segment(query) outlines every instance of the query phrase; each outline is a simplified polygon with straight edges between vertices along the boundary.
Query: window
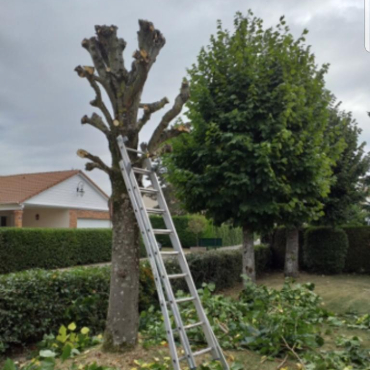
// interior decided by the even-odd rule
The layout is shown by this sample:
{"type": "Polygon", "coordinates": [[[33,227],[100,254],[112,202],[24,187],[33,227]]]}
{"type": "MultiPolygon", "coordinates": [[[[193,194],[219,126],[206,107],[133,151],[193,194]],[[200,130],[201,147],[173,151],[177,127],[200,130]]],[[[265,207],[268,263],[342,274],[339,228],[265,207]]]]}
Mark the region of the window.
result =
{"type": "Polygon", "coordinates": [[[7,217],[5,216],[1,216],[0,219],[0,227],[6,227],[7,225],[7,217]]]}

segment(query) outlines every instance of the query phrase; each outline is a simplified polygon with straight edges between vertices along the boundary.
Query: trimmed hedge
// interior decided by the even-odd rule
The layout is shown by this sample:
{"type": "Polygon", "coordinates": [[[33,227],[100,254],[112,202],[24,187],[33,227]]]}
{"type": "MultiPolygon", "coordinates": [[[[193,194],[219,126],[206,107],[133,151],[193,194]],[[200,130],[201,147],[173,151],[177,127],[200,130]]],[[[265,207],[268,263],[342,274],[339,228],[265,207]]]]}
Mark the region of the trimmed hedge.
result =
{"type": "Polygon", "coordinates": [[[0,273],[7,273],[25,270],[35,268],[53,269],[58,268],[111,261],[111,247],[112,231],[109,229],[43,229],[39,228],[35,229],[29,228],[20,229],[14,228],[5,228],[0,230],[0,273]]]}
{"type": "Polygon", "coordinates": [[[331,274],[340,273],[344,270],[348,247],[348,240],[346,232],[341,229],[335,229],[328,227],[316,227],[314,228],[310,228],[306,230],[304,240],[303,253],[305,264],[309,270],[320,273],[331,274]]]}
{"type": "MultiPolygon", "coordinates": [[[[341,228],[347,236],[348,240],[348,250],[343,271],[351,273],[370,273],[370,226],[345,226],[341,228]]],[[[274,230],[271,247],[272,257],[271,268],[280,270],[284,268],[285,254],[285,249],[286,237],[284,228],[278,228],[274,230]]],[[[300,268],[303,270],[310,270],[310,266],[307,265],[303,258],[304,235],[309,229],[311,233],[321,233],[321,228],[311,228],[300,231],[299,244],[299,256],[300,268]]],[[[318,235],[317,239],[321,239],[318,235]]]]}
{"type": "Polygon", "coordinates": [[[346,232],[348,239],[349,245],[348,252],[345,264],[345,271],[353,273],[353,272],[360,273],[370,273],[370,226],[359,226],[357,227],[345,227],[342,229],[346,232]]]}
{"type": "MultiPolygon", "coordinates": [[[[79,326],[87,326],[95,332],[101,332],[104,328],[108,303],[110,272],[110,267],[81,267],[62,271],[32,270],[0,276],[0,351],[11,346],[34,342],[41,339],[44,334],[57,331],[60,325],[75,322],[79,326]]],[[[223,251],[207,252],[203,254],[188,254],[187,258],[196,286],[201,287],[204,282],[208,283],[213,282],[218,290],[231,287],[236,283],[241,280],[240,273],[242,269],[241,254],[240,249],[235,251],[223,251]]],[[[146,309],[153,304],[157,304],[157,296],[149,265],[146,261],[141,263],[140,280],[140,300],[139,305],[141,310],[146,309]]],[[[257,269],[267,265],[269,256],[268,248],[259,246],[256,250],[257,269]]],[[[169,259],[165,261],[168,272],[175,270],[175,262],[169,259]]],[[[182,285],[176,288],[184,288],[182,285]]]]}
{"type": "MultiPolygon", "coordinates": [[[[0,274],[15,272],[35,268],[51,269],[107,262],[111,261],[111,250],[112,230],[108,229],[58,229],[26,228],[22,229],[12,228],[0,228],[0,274]]],[[[173,218],[182,246],[186,248],[196,245],[196,236],[188,230],[188,224],[193,216],[174,216],[173,218]]],[[[225,226],[218,228],[212,227],[209,223],[205,234],[209,237],[215,237],[212,233],[217,233],[221,230],[226,239],[236,239],[234,234],[238,235],[240,231],[225,226]]],[[[152,216],[151,221],[154,228],[165,228],[162,217],[152,216]]],[[[170,245],[169,235],[158,235],[157,240],[165,247],[170,245]]],[[[141,241],[140,246],[140,257],[146,257],[145,247],[141,241]]]]}

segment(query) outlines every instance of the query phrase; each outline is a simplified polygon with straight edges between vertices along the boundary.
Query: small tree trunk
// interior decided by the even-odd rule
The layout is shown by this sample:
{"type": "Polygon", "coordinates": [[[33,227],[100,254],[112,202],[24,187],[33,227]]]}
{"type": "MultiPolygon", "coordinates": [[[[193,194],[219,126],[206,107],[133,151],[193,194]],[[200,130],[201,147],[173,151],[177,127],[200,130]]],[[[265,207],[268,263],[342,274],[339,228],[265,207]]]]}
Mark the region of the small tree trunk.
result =
{"type": "Polygon", "coordinates": [[[285,264],[285,268],[284,272],[286,277],[290,277],[297,278],[299,275],[299,232],[297,228],[292,229],[287,229],[286,234],[286,245],[285,264]]]}
{"type": "Polygon", "coordinates": [[[113,214],[112,219],[113,229],[112,252],[111,282],[110,287],[109,303],[103,348],[108,351],[122,351],[137,345],[138,332],[139,312],[138,308],[139,298],[139,231],[134,213],[122,179],[117,178],[111,182],[113,186],[112,193],[112,200],[113,214]]]}
{"type": "Polygon", "coordinates": [[[243,275],[247,275],[254,283],[256,282],[255,259],[254,246],[254,242],[253,233],[248,227],[244,226],[243,229],[243,272],[242,270],[243,275]]]}

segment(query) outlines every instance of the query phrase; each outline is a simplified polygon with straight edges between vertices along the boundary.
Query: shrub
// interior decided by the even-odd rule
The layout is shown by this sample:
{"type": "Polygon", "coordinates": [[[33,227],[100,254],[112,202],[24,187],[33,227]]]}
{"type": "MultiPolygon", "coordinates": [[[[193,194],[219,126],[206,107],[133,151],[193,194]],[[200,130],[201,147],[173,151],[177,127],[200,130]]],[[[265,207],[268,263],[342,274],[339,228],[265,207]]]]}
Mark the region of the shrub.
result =
{"type": "Polygon", "coordinates": [[[303,252],[305,264],[309,270],[320,273],[333,274],[340,273],[344,270],[348,247],[348,239],[346,233],[341,229],[335,229],[328,227],[314,227],[306,230],[305,232],[303,252]]]}
{"type": "Polygon", "coordinates": [[[49,269],[110,261],[111,257],[111,247],[112,231],[108,229],[29,229],[5,228],[7,229],[0,229],[0,273],[6,273],[24,270],[34,268],[42,268],[49,269]]]}
{"type": "MultiPolygon", "coordinates": [[[[36,341],[42,338],[43,334],[57,331],[61,325],[73,321],[80,327],[86,326],[98,333],[104,329],[108,302],[110,273],[110,267],[80,267],[61,271],[31,270],[0,276],[0,347],[36,341]]],[[[242,268],[241,250],[234,251],[217,251],[200,254],[188,254],[187,258],[196,286],[200,288],[203,282],[212,282],[216,284],[217,289],[224,289],[232,286],[239,281],[242,268]]],[[[140,300],[139,305],[141,310],[157,304],[157,296],[150,267],[148,261],[142,261],[140,275],[140,300]]],[[[176,262],[168,258],[165,262],[169,273],[175,269],[176,262]]],[[[263,248],[257,248],[256,255],[258,260],[268,256],[263,248]]],[[[266,266],[268,262],[260,262],[257,266],[266,266]]],[[[185,287],[173,285],[175,289],[185,287]]],[[[180,279],[173,282],[181,282],[180,279]]]]}
{"type": "Polygon", "coordinates": [[[346,232],[348,239],[349,245],[348,252],[345,265],[345,271],[348,272],[366,273],[370,273],[370,226],[348,227],[347,226],[342,229],[346,232]]]}

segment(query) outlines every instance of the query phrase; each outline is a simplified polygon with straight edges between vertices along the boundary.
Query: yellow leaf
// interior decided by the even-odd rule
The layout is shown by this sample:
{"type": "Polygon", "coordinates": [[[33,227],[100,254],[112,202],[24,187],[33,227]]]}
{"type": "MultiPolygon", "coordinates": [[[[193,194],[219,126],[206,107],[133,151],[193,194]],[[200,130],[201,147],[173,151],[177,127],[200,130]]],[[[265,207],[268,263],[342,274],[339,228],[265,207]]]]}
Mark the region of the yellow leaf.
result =
{"type": "Polygon", "coordinates": [[[90,329],[88,327],[84,327],[81,329],[81,333],[85,335],[89,333],[90,329]]]}

